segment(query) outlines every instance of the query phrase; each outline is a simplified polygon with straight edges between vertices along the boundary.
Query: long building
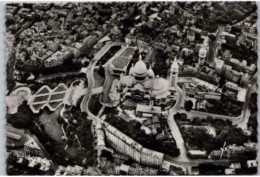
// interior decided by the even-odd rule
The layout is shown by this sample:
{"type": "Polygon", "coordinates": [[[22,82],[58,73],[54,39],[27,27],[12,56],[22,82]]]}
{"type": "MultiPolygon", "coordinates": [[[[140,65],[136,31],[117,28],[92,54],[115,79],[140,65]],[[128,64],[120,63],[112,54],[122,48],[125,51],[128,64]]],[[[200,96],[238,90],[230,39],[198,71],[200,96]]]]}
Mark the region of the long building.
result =
{"type": "Polygon", "coordinates": [[[107,123],[104,122],[105,128],[105,132],[107,140],[112,147],[118,151],[118,152],[128,156],[134,160],[141,164],[158,167],[162,165],[164,154],[159,152],[155,151],[145,148],[141,145],[118,130],[112,126],[107,123]]]}

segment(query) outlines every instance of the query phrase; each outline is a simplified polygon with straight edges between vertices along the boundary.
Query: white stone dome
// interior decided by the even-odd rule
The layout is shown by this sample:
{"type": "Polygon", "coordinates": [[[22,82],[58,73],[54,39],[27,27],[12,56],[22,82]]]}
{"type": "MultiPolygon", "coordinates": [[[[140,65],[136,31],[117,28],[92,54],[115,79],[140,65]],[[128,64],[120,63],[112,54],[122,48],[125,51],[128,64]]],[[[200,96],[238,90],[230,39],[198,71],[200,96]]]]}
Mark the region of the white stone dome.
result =
{"type": "Polygon", "coordinates": [[[152,89],[152,95],[153,93],[154,97],[158,97],[160,94],[161,96],[165,93],[167,93],[169,84],[168,81],[162,78],[157,77],[153,80],[152,89]]]}
{"type": "Polygon", "coordinates": [[[133,64],[129,71],[129,75],[131,75],[131,77],[134,73],[134,66],[133,64]]]}
{"type": "Polygon", "coordinates": [[[145,75],[147,72],[147,68],[145,63],[141,60],[139,60],[135,65],[134,69],[134,73],[138,75],[145,75]]]}
{"type": "Polygon", "coordinates": [[[161,78],[155,78],[153,82],[153,91],[158,92],[163,92],[167,90],[168,88],[168,83],[165,79],[161,78]]]}
{"type": "Polygon", "coordinates": [[[153,70],[150,68],[152,67],[150,67],[147,72],[148,77],[153,78],[154,78],[155,75],[154,74],[153,70]]]}

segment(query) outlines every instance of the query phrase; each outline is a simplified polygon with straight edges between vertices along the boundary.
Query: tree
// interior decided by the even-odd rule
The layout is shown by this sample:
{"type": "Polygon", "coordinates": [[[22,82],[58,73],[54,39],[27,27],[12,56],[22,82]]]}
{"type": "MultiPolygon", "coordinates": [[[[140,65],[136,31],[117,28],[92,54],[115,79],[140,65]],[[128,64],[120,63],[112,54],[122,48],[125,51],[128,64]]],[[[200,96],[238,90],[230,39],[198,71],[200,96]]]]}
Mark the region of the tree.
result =
{"type": "Polygon", "coordinates": [[[210,123],[211,124],[214,120],[215,119],[211,116],[207,116],[206,118],[206,122],[210,123]]]}
{"type": "Polygon", "coordinates": [[[183,113],[180,115],[180,121],[187,121],[187,114],[183,113]]]}
{"type": "Polygon", "coordinates": [[[34,173],[37,174],[41,171],[38,170],[40,170],[41,164],[39,163],[37,163],[33,168],[34,173]]]}
{"type": "Polygon", "coordinates": [[[173,114],[173,118],[176,120],[179,120],[181,116],[182,115],[178,112],[174,115],[173,114]]]}
{"type": "Polygon", "coordinates": [[[29,164],[29,160],[25,159],[24,158],[21,165],[23,168],[27,168],[29,164]]]}
{"type": "Polygon", "coordinates": [[[27,104],[27,101],[24,101],[19,107],[17,113],[12,115],[7,116],[7,122],[13,125],[14,127],[19,128],[29,128],[32,122],[32,119],[34,116],[31,110],[27,104]]]}
{"type": "Polygon", "coordinates": [[[197,125],[201,125],[202,123],[202,122],[201,118],[197,117],[195,117],[194,119],[193,117],[192,124],[197,125]]]}
{"type": "Polygon", "coordinates": [[[230,33],[235,34],[240,34],[242,31],[240,27],[236,26],[232,26],[231,29],[230,33]]]}
{"type": "Polygon", "coordinates": [[[205,128],[200,128],[188,127],[190,128],[185,128],[183,131],[183,137],[186,143],[191,146],[193,147],[194,146],[201,150],[205,150],[209,152],[213,150],[214,148],[214,137],[210,134],[208,134],[205,128]],[[201,138],[202,137],[204,138],[201,138]]]}
{"type": "Polygon", "coordinates": [[[238,145],[242,145],[246,142],[247,142],[249,138],[248,136],[244,134],[243,130],[240,128],[235,127],[232,127],[228,128],[222,129],[221,133],[215,138],[217,138],[219,142],[223,144],[225,141],[227,145],[231,145],[234,144],[238,145]]]}
{"type": "Polygon", "coordinates": [[[103,67],[101,66],[103,65],[99,66],[98,71],[97,71],[99,75],[102,75],[100,76],[105,77],[105,71],[103,67]]]}
{"type": "Polygon", "coordinates": [[[193,102],[191,100],[187,100],[189,101],[186,101],[184,107],[186,111],[190,111],[191,110],[193,106],[193,102]]]}
{"type": "Polygon", "coordinates": [[[216,175],[216,174],[220,175],[224,175],[224,173],[225,167],[220,165],[216,165],[208,163],[209,164],[199,164],[198,168],[199,170],[199,174],[206,175],[214,175],[212,174],[216,175]]]}
{"type": "Polygon", "coordinates": [[[209,37],[212,42],[216,40],[216,36],[214,34],[210,34],[209,37]]]}

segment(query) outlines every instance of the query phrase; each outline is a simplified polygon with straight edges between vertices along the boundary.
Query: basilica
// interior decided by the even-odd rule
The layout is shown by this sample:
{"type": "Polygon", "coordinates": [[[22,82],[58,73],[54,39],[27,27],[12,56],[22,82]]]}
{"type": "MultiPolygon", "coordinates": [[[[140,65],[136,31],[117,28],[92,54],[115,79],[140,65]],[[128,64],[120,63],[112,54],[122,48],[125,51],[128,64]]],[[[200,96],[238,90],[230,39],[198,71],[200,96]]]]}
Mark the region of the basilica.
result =
{"type": "Polygon", "coordinates": [[[178,63],[176,58],[172,63],[170,71],[168,75],[167,79],[160,77],[157,75],[155,76],[151,66],[147,66],[141,58],[131,67],[128,74],[121,74],[119,80],[118,85],[118,89],[120,93],[122,100],[132,100],[140,104],[148,105],[153,106],[165,108],[171,107],[176,99],[176,91],[178,72],[179,68],[178,63]]]}

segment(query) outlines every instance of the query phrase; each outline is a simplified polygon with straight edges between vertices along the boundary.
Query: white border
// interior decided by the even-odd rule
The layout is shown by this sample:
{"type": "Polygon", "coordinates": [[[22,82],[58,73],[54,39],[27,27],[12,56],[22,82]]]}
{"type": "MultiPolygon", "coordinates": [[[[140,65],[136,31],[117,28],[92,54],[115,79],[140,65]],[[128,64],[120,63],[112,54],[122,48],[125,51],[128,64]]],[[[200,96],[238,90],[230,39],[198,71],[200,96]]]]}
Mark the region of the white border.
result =
{"type": "MultiPolygon", "coordinates": [[[[28,1],[22,0],[8,1],[0,0],[0,52],[1,50],[0,57],[0,90],[0,143],[0,174],[1,176],[6,175],[6,170],[5,163],[6,159],[5,154],[5,144],[6,140],[5,131],[5,125],[6,121],[5,117],[6,113],[5,101],[6,87],[6,76],[5,49],[5,18],[4,20],[5,12],[5,5],[6,3],[17,2],[29,2],[33,3],[42,2],[71,2],[73,1],[55,0],[56,1],[50,0],[42,0],[44,1],[36,0],[26,0],[28,1]]],[[[93,0],[89,1],[83,0],[77,0],[72,2],[111,2],[111,0],[93,0]]],[[[258,7],[257,12],[259,16],[260,13],[260,0],[256,1],[258,7]]],[[[259,17],[257,21],[258,33],[260,33],[260,22],[259,17]]],[[[258,136],[260,133],[260,122],[258,122],[258,136]]],[[[113,0],[113,2],[125,2],[125,0],[113,0]]],[[[132,0],[128,0],[128,2],[144,2],[142,1],[132,0]]],[[[260,99],[258,96],[258,107],[259,109],[260,107],[260,99]]],[[[260,63],[258,58],[258,63],[257,65],[260,70],[260,63]]],[[[260,56],[260,47],[258,49],[258,56],[260,56]]],[[[258,170],[258,176],[260,173],[260,169],[259,167],[258,170]]],[[[181,1],[192,1],[190,0],[178,0],[181,1]]],[[[258,46],[260,46],[260,41],[259,39],[258,42],[258,46]]],[[[258,145],[258,152],[260,152],[260,148],[258,145]]],[[[259,155],[258,154],[258,163],[260,159],[259,155]]],[[[259,135],[258,137],[258,143],[260,140],[259,135]]],[[[258,84],[260,80],[258,76],[258,84]]],[[[166,1],[173,1],[171,0],[163,0],[166,1]]],[[[161,1],[159,0],[152,0],[155,1],[161,1]]],[[[246,0],[239,0],[242,1],[248,1],[246,0]]],[[[195,1],[199,1],[197,0],[192,0],[195,1]]],[[[222,1],[220,0],[215,0],[218,1],[222,1]]],[[[259,114],[260,108],[258,114],[259,117],[259,114]]],[[[234,1],[236,0],[232,0],[230,1],[234,1]]],[[[260,88],[259,86],[258,91],[260,88]]],[[[259,90],[258,93],[260,93],[259,90]]],[[[259,166],[260,167],[260,163],[259,166]]]]}

